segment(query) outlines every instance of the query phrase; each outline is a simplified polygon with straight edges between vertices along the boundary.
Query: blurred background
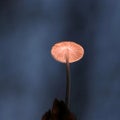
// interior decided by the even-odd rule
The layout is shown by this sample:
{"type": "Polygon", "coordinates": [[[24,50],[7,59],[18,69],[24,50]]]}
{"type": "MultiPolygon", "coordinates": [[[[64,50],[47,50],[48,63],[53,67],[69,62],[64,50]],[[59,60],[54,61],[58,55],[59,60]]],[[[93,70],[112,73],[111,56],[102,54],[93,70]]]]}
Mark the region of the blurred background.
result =
{"type": "Polygon", "coordinates": [[[71,110],[76,116],[78,120],[120,120],[120,45],[120,0],[47,0],[0,0],[0,120],[41,120],[42,115],[49,109],[52,107],[53,100],[57,98],[64,101],[65,93],[65,65],[54,60],[51,56],[50,51],[52,46],[57,42],[67,40],[76,42],[84,46],[85,52],[83,59],[71,65],[71,77],[72,81],[71,94],[71,110]]]}

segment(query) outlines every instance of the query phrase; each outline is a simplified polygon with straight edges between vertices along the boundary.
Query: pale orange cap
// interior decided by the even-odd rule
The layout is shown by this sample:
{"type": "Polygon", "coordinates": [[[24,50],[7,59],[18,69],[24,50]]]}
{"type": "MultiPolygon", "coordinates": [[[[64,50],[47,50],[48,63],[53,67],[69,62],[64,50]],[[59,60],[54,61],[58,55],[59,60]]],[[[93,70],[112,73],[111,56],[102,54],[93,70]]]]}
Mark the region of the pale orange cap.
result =
{"type": "Polygon", "coordinates": [[[83,57],[84,53],[84,50],[82,46],[74,42],[70,41],[64,41],[62,42],[57,43],[52,47],[51,52],[51,53],[54,59],[60,62],[65,63],[66,63],[66,57],[68,59],[69,63],[71,63],[75,62],[79,60],[83,57]]]}

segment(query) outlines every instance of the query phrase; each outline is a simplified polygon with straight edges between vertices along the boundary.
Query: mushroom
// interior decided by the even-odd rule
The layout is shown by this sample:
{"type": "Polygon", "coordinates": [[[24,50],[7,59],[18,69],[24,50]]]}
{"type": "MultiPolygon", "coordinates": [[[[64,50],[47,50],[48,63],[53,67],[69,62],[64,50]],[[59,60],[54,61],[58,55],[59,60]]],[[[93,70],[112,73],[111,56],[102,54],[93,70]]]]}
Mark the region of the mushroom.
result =
{"type": "Polygon", "coordinates": [[[62,41],[64,42],[59,42],[54,45],[51,50],[51,54],[55,60],[60,61],[58,62],[65,63],[66,65],[66,91],[65,102],[68,107],[70,106],[70,85],[71,87],[70,83],[71,85],[70,76],[70,64],[68,63],[72,63],[75,62],[79,60],[83,57],[84,53],[84,50],[82,46],[74,42],[70,41],[62,41]]]}

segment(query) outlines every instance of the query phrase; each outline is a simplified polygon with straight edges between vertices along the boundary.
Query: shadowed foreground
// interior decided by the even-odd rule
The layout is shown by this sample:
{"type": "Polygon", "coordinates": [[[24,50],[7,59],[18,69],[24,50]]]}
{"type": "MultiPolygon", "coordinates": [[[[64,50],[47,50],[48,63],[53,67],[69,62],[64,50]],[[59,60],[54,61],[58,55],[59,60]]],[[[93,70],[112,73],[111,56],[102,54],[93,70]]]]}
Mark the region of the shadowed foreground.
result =
{"type": "Polygon", "coordinates": [[[42,120],[76,120],[75,115],[74,117],[73,113],[71,113],[69,109],[68,109],[66,105],[63,101],[59,101],[56,99],[55,98],[52,109],[47,112],[43,115],[42,120]]]}

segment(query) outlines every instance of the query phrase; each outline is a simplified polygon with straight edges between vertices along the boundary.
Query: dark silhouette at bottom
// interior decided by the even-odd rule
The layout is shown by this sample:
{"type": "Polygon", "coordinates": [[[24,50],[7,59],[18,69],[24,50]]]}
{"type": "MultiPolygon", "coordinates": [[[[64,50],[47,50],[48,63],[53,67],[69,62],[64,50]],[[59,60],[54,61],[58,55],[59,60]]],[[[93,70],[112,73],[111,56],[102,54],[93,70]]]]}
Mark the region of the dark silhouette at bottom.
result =
{"type": "Polygon", "coordinates": [[[55,99],[53,103],[52,109],[47,112],[43,115],[42,120],[76,120],[76,119],[73,113],[71,112],[70,111],[67,106],[63,101],[58,101],[60,100],[55,99]]]}

